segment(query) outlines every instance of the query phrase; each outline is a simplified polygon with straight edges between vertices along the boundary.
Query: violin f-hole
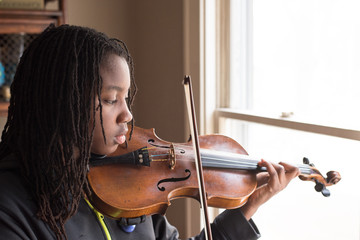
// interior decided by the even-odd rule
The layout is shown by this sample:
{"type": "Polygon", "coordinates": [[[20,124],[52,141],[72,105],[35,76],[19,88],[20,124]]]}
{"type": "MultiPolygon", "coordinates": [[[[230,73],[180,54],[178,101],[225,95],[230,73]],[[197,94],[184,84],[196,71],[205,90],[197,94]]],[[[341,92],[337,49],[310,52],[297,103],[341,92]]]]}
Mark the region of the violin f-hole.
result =
{"type": "Polygon", "coordinates": [[[185,172],[189,174],[188,175],[184,177],[178,178],[171,178],[160,180],[157,185],[157,187],[160,191],[164,191],[166,190],[165,187],[160,187],[160,184],[167,182],[175,182],[184,181],[190,178],[191,174],[191,171],[189,169],[185,169],[185,172]]]}

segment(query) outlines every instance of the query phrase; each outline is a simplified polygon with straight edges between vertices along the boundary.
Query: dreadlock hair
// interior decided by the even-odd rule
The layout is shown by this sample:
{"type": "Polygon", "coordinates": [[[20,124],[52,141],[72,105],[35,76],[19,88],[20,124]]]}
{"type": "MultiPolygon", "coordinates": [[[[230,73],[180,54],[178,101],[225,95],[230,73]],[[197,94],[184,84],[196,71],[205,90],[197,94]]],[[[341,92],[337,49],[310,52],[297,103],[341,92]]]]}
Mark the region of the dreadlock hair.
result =
{"type": "Polygon", "coordinates": [[[57,239],[67,239],[64,224],[77,210],[81,198],[90,193],[88,183],[86,178],[95,121],[95,111],[97,107],[102,109],[100,98],[102,82],[99,72],[100,63],[110,54],[116,54],[124,58],[127,62],[130,70],[131,84],[128,101],[130,111],[136,89],[134,78],[134,64],[126,46],[123,42],[115,39],[110,39],[105,35],[92,29],[76,26],[63,25],[58,27],[50,26],[34,40],[24,52],[18,65],[11,88],[11,97],[8,112],[8,118],[2,133],[0,148],[0,159],[10,154],[14,154],[20,160],[21,170],[23,176],[38,205],[38,217],[48,224],[55,234],[57,239]],[[96,98],[99,98],[100,106],[94,106],[96,98]],[[74,157],[75,149],[79,151],[78,158],[74,157]]]}

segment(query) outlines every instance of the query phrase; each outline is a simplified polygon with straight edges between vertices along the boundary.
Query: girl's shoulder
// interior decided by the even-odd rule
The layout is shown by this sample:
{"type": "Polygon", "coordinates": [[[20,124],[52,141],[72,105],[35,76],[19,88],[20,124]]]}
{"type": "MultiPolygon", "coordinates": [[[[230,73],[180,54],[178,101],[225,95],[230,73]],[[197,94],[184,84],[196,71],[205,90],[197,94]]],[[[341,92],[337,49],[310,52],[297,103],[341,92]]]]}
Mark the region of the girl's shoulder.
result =
{"type": "Polygon", "coordinates": [[[0,231],[5,238],[3,239],[54,239],[54,236],[45,223],[37,218],[37,209],[36,205],[22,180],[19,169],[0,169],[0,231]]]}
{"type": "Polygon", "coordinates": [[[18,210],[22,212],[29,212],[29,211],[33,212],[36,208],[34,203],[21,177],[19,169],[0,169],[0,211],[4,211],[6,210],[10,211],[14,211],[18,210]]]}
{"type": "Polygon", "coordinates": [[[0,206],[6,204],[5,206],[7,206],[21,202],[25,199],[28,199],[28,193],[23,183],[22,178],[20,173],[19,162],[12,153],[4,158],[0,159],[0,192],[3,194],[0,194],[0,206]]]}

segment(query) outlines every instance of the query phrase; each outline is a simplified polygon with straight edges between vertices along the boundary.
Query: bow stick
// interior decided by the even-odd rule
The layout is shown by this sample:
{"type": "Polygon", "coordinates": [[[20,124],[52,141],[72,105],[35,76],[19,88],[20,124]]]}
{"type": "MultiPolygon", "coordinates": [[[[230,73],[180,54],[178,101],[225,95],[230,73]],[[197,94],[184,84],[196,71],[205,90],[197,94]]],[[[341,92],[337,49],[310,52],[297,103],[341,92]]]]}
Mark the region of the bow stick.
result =
{"type": "Polygon", "coordinates": [[[207,240],[212,240],[211,228],[210,227],[208,212],[207,201],[205,188],[204,181],[203,172],[200,153],[200,148],[199,144],[197,127],[196,120],[194,103],[193,96],[192,85],[191,81],[190,76],[185,76],[183,83],[184,84],[185,96],[187,104],[188,114],[193,146],[195,155],[195,163],[197,172],[199,188],[200,202],[201,207],[202,211],[202,215],[205,221],[204,233],[207,240]]]}

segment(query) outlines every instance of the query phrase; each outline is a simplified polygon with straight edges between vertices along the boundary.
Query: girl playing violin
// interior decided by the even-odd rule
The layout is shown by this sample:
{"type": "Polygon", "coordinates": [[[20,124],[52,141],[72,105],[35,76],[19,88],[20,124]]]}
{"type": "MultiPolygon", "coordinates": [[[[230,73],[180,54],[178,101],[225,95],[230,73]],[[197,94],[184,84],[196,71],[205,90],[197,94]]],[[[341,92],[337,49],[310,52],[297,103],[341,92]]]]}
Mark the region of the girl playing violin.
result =
{"type": "MultiPolygon", "coordinates": [[[[168,223],[165,216],[159,215],[146,216],[138,221],[131,229],[122,221],[109,218],[94,210],[87,198],[90,193],[87,176],[90,154],[106,155],[115,151],[119,145],[125,142],[129,124],[133,125],[131,106],[136,91],[133,61],[124,43],[106,36],[92,29],[81,27],[64,25],[59,27],[50,26],[36,39],[28,47],[21,58],[11,88],[11,96],[7,122],[2,133],[0,149],[0,234],[3,239],[169,239],[178,239],[177,229],[168,223]]],[[[300,173],[296,167],[283,163],[277,164],[261,161],[259,165],[268,169],[268,175],[261,174],[258,178],[260,186],[250,197],[245,205],[238,209],[226,210],[215,219],[211,226],[213,239],[258,239],[260,234],[251,218],[261,205],[287,186],[290,181],[300,173]]],[[[191,239],[204,239],[203,232],[191,239]]]]}

